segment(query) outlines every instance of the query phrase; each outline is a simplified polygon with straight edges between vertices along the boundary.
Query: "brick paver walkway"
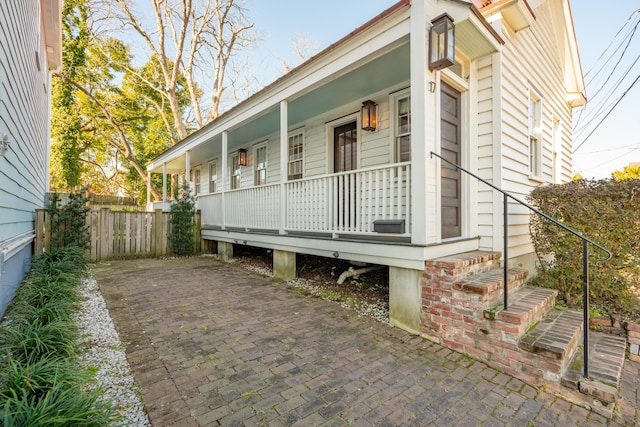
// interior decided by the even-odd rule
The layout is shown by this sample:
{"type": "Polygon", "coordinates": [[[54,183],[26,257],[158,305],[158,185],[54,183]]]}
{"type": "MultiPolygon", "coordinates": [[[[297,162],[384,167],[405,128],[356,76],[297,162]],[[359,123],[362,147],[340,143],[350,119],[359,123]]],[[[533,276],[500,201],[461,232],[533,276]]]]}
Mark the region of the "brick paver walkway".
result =
{"type": "Polygon", "coordinates": [[[627,361],[623,383],[621,407],[613,421],[525,384],[466,356],[384,324],[361,318],[334,303],[299,295],[282,284],[210,258],[121,261],[99,264],[94,271],[126,350],[153,426],[267,425],[271,426],[418,425],[458,426],[579,426],[634,425],[638,402],[639,364],[627,361]]]}

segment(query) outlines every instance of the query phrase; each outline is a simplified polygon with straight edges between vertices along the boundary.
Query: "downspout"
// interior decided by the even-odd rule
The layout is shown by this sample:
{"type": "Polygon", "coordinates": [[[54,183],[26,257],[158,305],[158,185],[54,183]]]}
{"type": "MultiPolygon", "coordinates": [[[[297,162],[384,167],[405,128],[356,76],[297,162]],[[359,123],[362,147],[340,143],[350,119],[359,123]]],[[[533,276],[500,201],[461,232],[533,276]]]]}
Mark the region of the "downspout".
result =
{"type": "Polygon", "coordinates": [[[384,266],[377,265],[379,266],[372,266],[359,269],[356,270],[351,267],[346,271],[341,274],[336,284],[343,284],[345,280],[349,277],[357,276],[363,274],[376,270],[383,268],[384,266]]]}

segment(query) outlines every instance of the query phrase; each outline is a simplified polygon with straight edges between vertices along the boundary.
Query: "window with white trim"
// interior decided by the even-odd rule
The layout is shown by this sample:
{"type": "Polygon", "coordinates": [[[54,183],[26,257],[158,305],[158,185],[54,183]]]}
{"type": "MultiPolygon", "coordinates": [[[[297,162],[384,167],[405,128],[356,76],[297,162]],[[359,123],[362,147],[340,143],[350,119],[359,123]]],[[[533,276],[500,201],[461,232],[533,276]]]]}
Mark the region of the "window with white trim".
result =
{"type": "Polygon", "coordinates": [[[303,145],[304,135],[302,131],[289,135],[288,140],[288,180],[292,180],[301,179],[303,176],[303,145]]]}
{"type": "Polygon", "coordinates": [[[553,149],[553,161],[552,165],[553,175],[553,182],[558,184],[562,182],[562,148],[561,129],[560,120],[554,116],[552,133],[553,149]]]}
{"type": "Polygon", "coordinates": [[[532,176],[541,178],[542,172],[542,97],[533,87],[529,86],[528,95],[528,128],[529,150],[529,171],[532,176]]]}
{"type": "Polygon", "coordinates": [[[400,96],[395,98],[395,149],[396,161],[400,162],[409,161],[411,160],[411,100],[410,96],[400,96]]]}
{"type": "Polygon", "coordinates": [[[197,195],[201,193],[201,171],[200,167],[196,167],[198,168],[194,168],[194,194],[197,195]]]}
{"type": "Polygon", "coordinates": [[[230,162],[230,189],[240,189],[241,167],[239,164],[239,157],[237,152],[231,155],[230,162]]]}
{"type": "Polygon", "coordinates": [[[255,168],[254,169],[254,185],[256,186],[267,185],[267,143],[262,143],[264,144],[257,145],[254,149],[255,168]]]}
{"type": "Polygon", "coordinates": [[[217,165],[217,161],[215,160],[209,163],[208,167],[209,175],[208,174],[209,180],[209,193],[215,193],[217,190],[217,182],[218,176],[217,165]]]}

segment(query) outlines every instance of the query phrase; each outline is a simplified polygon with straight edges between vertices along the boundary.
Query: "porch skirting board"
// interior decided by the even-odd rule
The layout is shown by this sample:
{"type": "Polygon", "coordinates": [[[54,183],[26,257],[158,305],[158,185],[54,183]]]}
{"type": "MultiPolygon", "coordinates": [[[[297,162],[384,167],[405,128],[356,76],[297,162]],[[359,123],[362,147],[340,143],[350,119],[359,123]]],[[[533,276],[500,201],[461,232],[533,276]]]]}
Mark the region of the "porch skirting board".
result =
{"type": "Polygon", "coordinates": [[[438,244],[420,245],[415,245],[405,241],[399,242],[386,239],[373,240],[368,236],[345,235],[334,238],[328,236],[289,234],[266,233],[254,230],[224,229],[214,228],[210,226],[202,226],[201,231],[201,238],[205,240],[258,247],[268,249],[354,261],[424,271],[424,264],[425,260],[478,249],[479,241],[477,237],[452,240],[438,244]]]}

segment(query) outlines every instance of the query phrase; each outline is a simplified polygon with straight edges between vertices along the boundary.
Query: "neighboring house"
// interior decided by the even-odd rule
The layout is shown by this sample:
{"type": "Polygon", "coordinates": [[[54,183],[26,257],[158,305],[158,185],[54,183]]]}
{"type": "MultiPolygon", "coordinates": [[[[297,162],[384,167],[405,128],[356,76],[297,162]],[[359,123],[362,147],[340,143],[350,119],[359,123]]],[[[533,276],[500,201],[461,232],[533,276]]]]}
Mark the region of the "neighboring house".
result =
{"type": "Polygon", "coordinates": [[[0,1],[0,318],[4,312],[29,267],[33,249],[35,209],[44,207],[45,193],[48,189],[49,155],[49,127],[51,84],[51,71],[61,67],[61,0],[0,1]]]}
{"type": "MultiPolygon", "coordinates": [[[[539,184],[569,181],[571,174],[571,109],[585,104],[583,79],[568,0],[505,0],[489,2],[453,0],[402,0],[153,160],[146,169],[151,173],[182,176],[190,182],[202,214],[202,238],[218,242],[218,251],[227,257],[234,243],[273,249],[275,274],[286,279],[295,274],[296,252],[389,266],[391,323],[414,332],[421,331],[421,285],[426,260],[476,250],[503,251],[502,195],[430,154],[436,153],[522,199],[539,184]],[[455,39],[430,34],[444,13],[454,21],[455,39]],[[434,48],[455,48],[454,64],[430,61],[430,41],[434,48]]],[[[529,211],[516,205],[510,207],[509,245],[510,265],[532,268],[535,260],[528,230],[529,211]]]]}

